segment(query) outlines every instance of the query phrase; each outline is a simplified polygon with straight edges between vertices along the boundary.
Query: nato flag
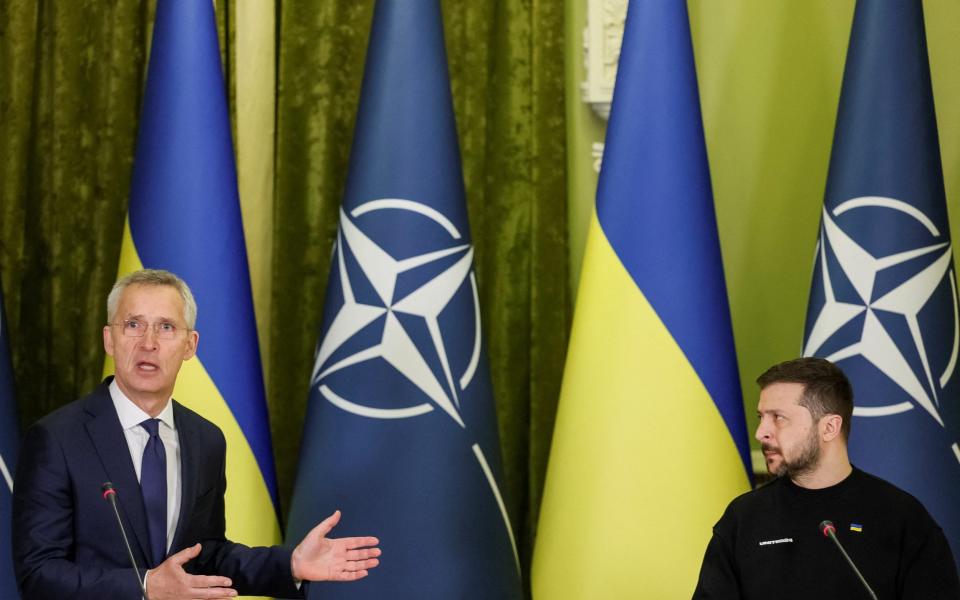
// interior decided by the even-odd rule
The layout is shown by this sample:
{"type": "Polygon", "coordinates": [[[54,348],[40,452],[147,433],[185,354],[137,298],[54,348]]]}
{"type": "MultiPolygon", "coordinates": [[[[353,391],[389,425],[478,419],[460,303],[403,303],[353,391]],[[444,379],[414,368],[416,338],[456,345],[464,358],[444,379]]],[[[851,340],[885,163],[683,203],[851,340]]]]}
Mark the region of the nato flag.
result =
{"type": "Polygon", "coordinates": [[[11,501],[14,469],[16,461],[16,454],[20,440],[14,394],[13,377],[8,346],[7,328],[4,313],[2,293],[0,291],[0,600],[14,599],[18,597],[15,582],[11,552],[11,501]]]}
{"type": "Polygon", "coordinates": [[[349,171],[329,281],[287,539],[294,542],[335,509],[344,509],[338,535],[376,534],[384,553],[381,566],[357,584],[312,585],[309,592],[323,598],[522,598],[514,540],[502,494],[497,427],[482,339],[476,279],[445,53],[441,14],[437,0],[380,0],[375,8],[349,171]]]}
{"type": "Polygon", "coordinates": [[[850,442],[851,460],[858,466],[888,480],[918,497],[942,526],[957,556],[960,549],[960,372],[957,368],[959,332],[955,277],[921,2],[867,2],[857,3],[846,64],[823,211],[803,352],[836,361],[853,383],[856,404],[850,442]]]}

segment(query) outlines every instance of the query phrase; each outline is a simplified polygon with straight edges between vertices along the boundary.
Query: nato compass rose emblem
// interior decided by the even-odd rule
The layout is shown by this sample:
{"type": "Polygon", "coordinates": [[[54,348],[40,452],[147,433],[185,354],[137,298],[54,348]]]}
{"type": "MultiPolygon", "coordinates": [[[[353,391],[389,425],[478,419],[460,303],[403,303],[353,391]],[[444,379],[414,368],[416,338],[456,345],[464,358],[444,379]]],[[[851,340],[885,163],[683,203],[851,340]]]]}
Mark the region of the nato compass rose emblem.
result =
{"type": "MultiPolygon", "coordinates": [[[[822,304],[811,327],[803,351],[804,356],[819,355],[833,362],[857,356],[866,360],[903,391],[909,399],[893,403],[869,406],[858,404],[853,414],[862,417],[884,417],[916,409],[923,410],[943,428],[940,393],[955,374],[960,338],[957,292],[950,242],[931,219],[913,205],[893,198],[868,196],[843,201],[829,213],[824,207],[816,264],[822,287],[822,304]],[[845,213],[863,210],[891,211],[921,233],[922,243],[880,256],[864,247],[854,238],[856,231],[845,230],[836,220],[845,213]],[[940,310],[945,319],[933,319],[923,310],[936,302],[945,307],[947,301],[952,310],[940,310]],[[938,342],[931,333],[952,336],[952,343],[938,342]]],[[[960,450],[955,442],[951,448],[959,461],[960,450]]]]}
{"type": "MultiPolygon", "coordinates": [[[[481,352],[481,326],[476,278],[472,267],[473,249],[449,218],[426,204],[406,199],[384,198],[365,202],[347,213],[341,208],[334,266],[340,289],[328,289],[328,295],[339,291],[341,303],[333,315],[327,315],[329,325],[316,353],[311,384],[325,400],[342,410],[366,419],[407,419],[440,410],[465,431],[467,427],[461,413],[462,394],[475,379],[481,352]],[[389,380],[416,392],[409,394],[395,393],[385,400],[388,384],[365,396],[367,404],[349,396],[346,390],[336,390],[326,381],[332,374],[356,368],[358,377],[368,380],[382,373],[385,364],[389,380]],[[406,237],[400,244],[376,216],[379,211],[388,211],[392,223],[403,222],[406,237]],[[394,402],[412,396],[423,399],[406,406],[370,406],[369,402],[394,402]],[[469,300],[469,315],[460,310],[462,318],[445,318],[448,312],[456,312],[469,300]],[[472,339],[464,340],[464,321],[473,325],[472,339]]],[[[500,491],[480,445],[473,443],[472,450],[494,494],[516,554],[516,546],[500,491]]]]}

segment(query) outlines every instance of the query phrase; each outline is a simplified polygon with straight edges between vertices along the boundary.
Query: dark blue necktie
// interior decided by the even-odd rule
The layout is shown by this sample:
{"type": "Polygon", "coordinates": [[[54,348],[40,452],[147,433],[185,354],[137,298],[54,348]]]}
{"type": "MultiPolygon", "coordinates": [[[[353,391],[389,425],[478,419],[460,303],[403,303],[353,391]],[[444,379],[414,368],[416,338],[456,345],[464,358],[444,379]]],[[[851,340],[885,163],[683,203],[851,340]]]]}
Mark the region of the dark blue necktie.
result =
{"type": "Polygon", "coordinates": [[[141,487],[147,518],[151,550],[153,554],[153,565],[157,567],[164,559],[166,554],[167,516],[167,499],[166,458],[164,445],[159,436],[160,419],[150,419],[139,424],[151,435],[144,450],[141,468],[141,487]]]}

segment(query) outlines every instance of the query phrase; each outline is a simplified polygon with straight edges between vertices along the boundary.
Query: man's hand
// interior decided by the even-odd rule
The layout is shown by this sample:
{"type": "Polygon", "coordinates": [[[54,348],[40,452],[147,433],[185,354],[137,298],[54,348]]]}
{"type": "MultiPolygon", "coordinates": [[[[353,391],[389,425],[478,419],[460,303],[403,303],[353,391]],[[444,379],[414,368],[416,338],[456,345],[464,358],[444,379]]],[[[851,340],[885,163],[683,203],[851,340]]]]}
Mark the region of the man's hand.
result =
{"type": "Polygon", "coordinates": [[[184,571],[182,566],[200,554],[201,544],[198,543],[169,557],[155,569],[148,571],[147,586],[147,593],[149,600],[174,600],[186,598],[200,598],[204,599],[237,597],[236,590],[229,588],[233,584],[229,578],[218,576],[210,576],[190,575],[184,571]]]}
{"type": "Polygon", "coordinates": [[[355,537],[336,539],[329,539],[325,537],[340,520],[340,511],[335,511],[332,515],[320,523],[306,535],[293,552],[291,562],[293,577],[300,581],[351,581],[363,578],[368,574],[368,570],[380,564],[377,558],[381,553],[380,549],[375,547],[379,542],[376,537],[355,537]]]}

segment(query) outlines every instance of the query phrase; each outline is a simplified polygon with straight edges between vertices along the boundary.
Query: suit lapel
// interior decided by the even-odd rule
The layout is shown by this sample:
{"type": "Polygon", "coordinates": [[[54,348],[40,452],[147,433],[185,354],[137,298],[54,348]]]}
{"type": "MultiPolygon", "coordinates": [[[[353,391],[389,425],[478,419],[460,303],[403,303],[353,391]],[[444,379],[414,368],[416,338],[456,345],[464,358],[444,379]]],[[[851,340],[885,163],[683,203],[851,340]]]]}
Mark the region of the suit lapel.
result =
{"type": "Polygon", "coordinates": [[[192,418],[174,400],[174,418],[179,439],[179,443],[181,466],[181,494],[180,511],[174,536],[170,551],[175,552],[183,546],[184,542],[183,537],[188,526],[189,516],[193,511],[197,482],[199,475],[197,458],[194,454],[196,448],[193,442],[195,435],[192,418]]]}
{"type": "MultiPolygon", "coordinates": [[[[126,518],[128,536],[132,534],[141,551],[141,561],[150,556],[148,531],[145,512],[139,483],[137,479],[128,445],[105,382],[94,393],[90,395],[85,408],[93,417],[85,425],[88,433],[103,465],[104,469],[117,492],[118,506],[122,517],[126,518]]],[[[148,566],[151,561],[141,562],[141,566],[148,566]]]]}

